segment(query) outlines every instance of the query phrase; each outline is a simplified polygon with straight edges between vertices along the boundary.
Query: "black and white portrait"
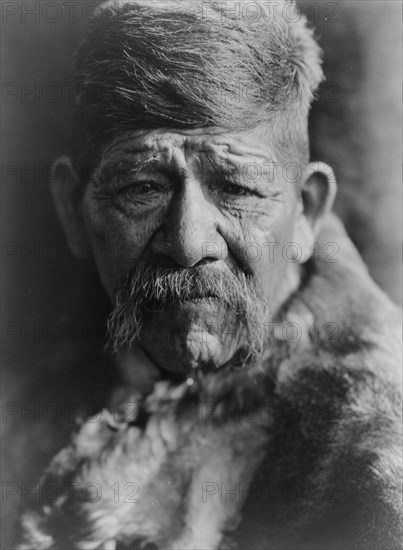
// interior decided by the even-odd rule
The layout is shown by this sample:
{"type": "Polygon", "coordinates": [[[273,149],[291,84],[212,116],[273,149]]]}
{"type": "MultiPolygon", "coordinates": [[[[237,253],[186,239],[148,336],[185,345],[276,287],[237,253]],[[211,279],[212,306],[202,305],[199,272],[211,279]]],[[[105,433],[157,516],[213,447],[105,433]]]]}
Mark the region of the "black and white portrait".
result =
{"type": "Polygon", "coordinates": [[[24,550],[394,550],[402,548],[401,287],[401,3],[393,0],[239,0],[213,1],[191,0],[2,1],[2,261],[3,275],[2,336],[2,548],[24,550]]]}

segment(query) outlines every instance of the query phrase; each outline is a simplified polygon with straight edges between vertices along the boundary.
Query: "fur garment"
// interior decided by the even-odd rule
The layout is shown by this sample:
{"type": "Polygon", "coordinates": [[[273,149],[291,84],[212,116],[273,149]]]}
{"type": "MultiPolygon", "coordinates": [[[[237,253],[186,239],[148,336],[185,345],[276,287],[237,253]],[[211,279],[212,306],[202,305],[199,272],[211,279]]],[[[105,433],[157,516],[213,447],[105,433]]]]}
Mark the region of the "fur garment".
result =
{"type": "Polygon", "coordinates": [[[322,229],[318,249],[324,251],[324,243],[338,243],[337,263],[326,261],[326,251],[308,262],[299,289],[284,305],[273,332],[273,344],[266,351],[261,362],[250,370],[222,370],[176,384],[160,380],[147,396],[128,389],[117,410],[113,408],[85,421],[68,446],[55,456],[41,479],[42,487],[63,486],[65,490],[52,502],[32,504],[23,514],[20,550],[152,548],[179,550],[206,550],[232,548],[261,550],[401,549],[401,484],[402,478],[400,313],[371,280],[362,262],[339,222],[332,216],[322,229]],[[300,328],[300,336],[292,341],[284,329],[291,324],[300,328]]]}

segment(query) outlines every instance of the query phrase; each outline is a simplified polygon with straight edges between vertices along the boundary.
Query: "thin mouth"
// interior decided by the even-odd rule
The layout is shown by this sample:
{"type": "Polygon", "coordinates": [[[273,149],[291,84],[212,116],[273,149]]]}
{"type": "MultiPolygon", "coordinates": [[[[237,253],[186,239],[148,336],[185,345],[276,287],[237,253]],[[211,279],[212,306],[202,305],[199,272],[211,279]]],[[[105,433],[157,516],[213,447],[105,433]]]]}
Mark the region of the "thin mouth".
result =
{"type": "Polygon", "coordinates": [[[203,296],[199,296],[187,297],[185,298],[180,300],[179,303],[181,302],[194,301],[200,301],[209,300],[218,301],[221,299],[220,298],[214,295],[207,295],[203,296]]]}

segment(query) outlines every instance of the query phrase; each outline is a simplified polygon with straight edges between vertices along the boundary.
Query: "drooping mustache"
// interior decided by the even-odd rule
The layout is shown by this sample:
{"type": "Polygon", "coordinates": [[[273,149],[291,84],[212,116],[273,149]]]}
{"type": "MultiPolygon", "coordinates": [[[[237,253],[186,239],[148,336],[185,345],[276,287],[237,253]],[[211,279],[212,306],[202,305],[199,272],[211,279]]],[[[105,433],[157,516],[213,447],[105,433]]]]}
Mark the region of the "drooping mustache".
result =
{"type": "Polygon", "coordinates": [[[181,304],[186,301],[204,298],[212,298],[220,301],[222,305],[229,308],[237,317],[238,324],[247,326],[251,323],[256,323],[256,319],[262,315],[262,302],[258,296],[258,292],[254,285],[252,278],[239,268],[231,269],[225,264],[218,266],[213,263],[200,265],[190,268],[180,268],[176,266],[153,263],[140,260],[129,275],[116,295],[115,307],[108,320],[108,347],[114,351],[131,346],[138,338],[142,328],[142,313],[145,309],[150,310],[160,310],[170,304],[181,304]]]}

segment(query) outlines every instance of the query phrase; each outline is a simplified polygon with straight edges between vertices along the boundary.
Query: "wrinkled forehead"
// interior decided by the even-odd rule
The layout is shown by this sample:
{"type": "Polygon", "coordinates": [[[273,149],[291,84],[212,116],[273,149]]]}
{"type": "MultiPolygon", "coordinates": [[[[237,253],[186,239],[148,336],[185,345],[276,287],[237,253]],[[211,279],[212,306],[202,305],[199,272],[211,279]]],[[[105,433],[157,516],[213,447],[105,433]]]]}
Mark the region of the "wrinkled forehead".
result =
{"type": "Polygon", "coordinates": [[[179,8],[182,9],[186,8],[190,11],[194,11],[201,9],[206,17],[212,15],[214,11],[218,11],[224,14],[225,17],[247,17],[250,19],[257,18],[258,14],[269,13],[273,15],[276,12],[282,13],[288,6],[292,6],[296,4],[295,0],[278,0],[274,1],[260,0],[227,0],[224,2],[219,1],[193,0],[108,0],[104,2],[99,2],[98,8],[103,9],[122,9],[125,5],[138,6],[152,6],[154,9],[164,11],[173,11],[179,8]]]}
{"type": "Polygon", "coordinates": [[[174,129],[141,130],[126,133],[115,138],[105,148],[102,156],[103,162],[130,158],[143,164],[157,162],[176,165],[180,168],[185,166],[194,159],[212,159],[221,164],[236,166],[248,162],[263,163],[268,160],[273,161],[277,160],[267,138],[267,128],[259,127],[254,129],[236,132],[230,132],[220,128],[204,128],[188,130],[174,129]]]}

